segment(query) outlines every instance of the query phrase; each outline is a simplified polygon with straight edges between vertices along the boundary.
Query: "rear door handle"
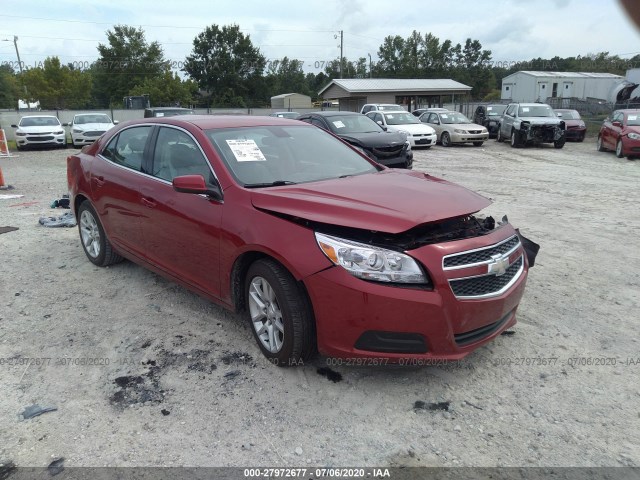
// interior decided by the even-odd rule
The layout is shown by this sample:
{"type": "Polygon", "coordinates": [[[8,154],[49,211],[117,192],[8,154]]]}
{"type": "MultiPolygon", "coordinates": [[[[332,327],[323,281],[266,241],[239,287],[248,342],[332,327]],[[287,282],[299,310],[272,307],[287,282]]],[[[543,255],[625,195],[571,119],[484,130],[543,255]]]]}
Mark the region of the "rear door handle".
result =
{"type": "Polygon", "coordinates": [[[149,208],[155,208],[157,204],[156,203],[152,198],[146,197],[142,197],[141,201],[143,205],[144,205],[149,208]]]}

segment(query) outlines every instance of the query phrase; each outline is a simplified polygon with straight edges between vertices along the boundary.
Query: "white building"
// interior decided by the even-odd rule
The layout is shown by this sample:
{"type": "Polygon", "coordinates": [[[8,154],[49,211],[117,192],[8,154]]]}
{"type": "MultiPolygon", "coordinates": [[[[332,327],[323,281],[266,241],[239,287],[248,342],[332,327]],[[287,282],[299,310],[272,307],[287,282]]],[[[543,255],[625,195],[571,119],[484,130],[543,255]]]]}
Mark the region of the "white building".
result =
{"type": "Polygon", "coordinates": [[[287,93],[271,97],[271,109],[289,110],[309,108],[312,108],[311,98],[306,95],[295,93],[287,93]]]}
{"type": "Polygon", "coordinates": [[[619,84],[624,81],[624,77],[608,73],[568,72],[528,71],[520,71],[503,78],[502,82],[501,99],[505,101],[520,102],[539,102],[548,103],[548,98],[570,98],[585,99],[590,98],[595,99],[608,100],[613,89],[619,84]]]}

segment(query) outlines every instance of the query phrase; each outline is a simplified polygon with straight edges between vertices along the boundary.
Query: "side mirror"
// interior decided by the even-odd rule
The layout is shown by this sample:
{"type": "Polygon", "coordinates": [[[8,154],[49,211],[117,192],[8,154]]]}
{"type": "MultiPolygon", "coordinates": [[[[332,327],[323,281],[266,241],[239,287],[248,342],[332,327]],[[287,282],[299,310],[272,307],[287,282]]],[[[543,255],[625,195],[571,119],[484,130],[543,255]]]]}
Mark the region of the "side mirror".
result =
{"type": "Polygon", "coordinates": [[[619,121],[613,121],[612,124],[613,126],[621,128],[622,127],[622,123],[619,121]]]}
{"type": "Polygon", "coordinates": [[[217,200],[222,200],[222,191],[217,187],[212,188],[207,186],[202,175],[184,175],[173,178],[172,183],[174,190],[180,193],[199,194],[207,195],[217,200]]]}
{"type": "Polygon", "coordinates": [[[113,125],[116,125],[120,123],[118,122],[120,121],[116,120],[112,122],[115,124],[113,125]]]}
{"type": "Polygon", "coordinates": [[[66,123],[62,123],[62,126],[66,127],[71,126],[71,123],[69,122],[64,122],[66,123]]]}
{"type": "Polygon", "coordinates": [[[18,127],[16,124],[12,124],[11,127],[14,128],[18,128],[18,127]]]}

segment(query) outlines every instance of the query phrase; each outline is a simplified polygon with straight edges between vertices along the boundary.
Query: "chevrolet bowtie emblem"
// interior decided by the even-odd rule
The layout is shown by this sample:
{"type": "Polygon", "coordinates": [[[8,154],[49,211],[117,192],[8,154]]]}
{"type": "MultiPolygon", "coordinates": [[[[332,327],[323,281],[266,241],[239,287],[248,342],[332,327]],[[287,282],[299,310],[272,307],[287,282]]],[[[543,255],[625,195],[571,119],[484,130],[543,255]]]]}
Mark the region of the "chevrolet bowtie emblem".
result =
{"type": "Polygon", "coordinates": [[[509,267],[509,256],[504,256],[500,254],[496,254],[491,256],[491,260],[488,266],[488,273],[493,274],[497,276],[501,276],[506,273],[507,268],[509,267]]]}

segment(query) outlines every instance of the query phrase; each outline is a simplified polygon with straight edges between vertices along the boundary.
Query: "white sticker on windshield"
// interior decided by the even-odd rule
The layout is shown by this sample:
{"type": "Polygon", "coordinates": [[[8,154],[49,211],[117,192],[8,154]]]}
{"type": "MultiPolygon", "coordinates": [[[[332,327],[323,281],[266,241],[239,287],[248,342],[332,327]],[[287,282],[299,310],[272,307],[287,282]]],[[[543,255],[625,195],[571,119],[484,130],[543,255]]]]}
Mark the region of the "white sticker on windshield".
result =
{"type": "Polygon", "coordinates": [[[530,111],[529,107],[522,107],[522,111],[524,112],[528,112],[530,111]]]}
{"type": "Polygon", "coordinates": [[[629,115],[628,118],[629,121],[633,120],[637,120],[638,116],[636,115],[629,115]]]}
{"type": "Polygon", "coordinates": [[[344,128],[345,126],[343,122],[339,120],[337,121],[332,122],[333,124],[336,128],[344,128]]]}
{"type": "Polygon", "coordinates": [[[489,106],[487,107],[487,111],[489,111],[493,110],[493,107],[489,106]]]}
{"type": "Polygon", "coordinates": [[[246,140],[226,140],[226,141],[238,162],[259,161],[266,161],[266,159],[254,140],[250,139],[246,140]]]}
{"type": "Polygon", "coordinates": [[[156,115],[158,117],[164,117],[164,113],[162,112],[157,112],[156,115]]]}
{"type": "Polygon", "coordinates": [[[393,115],[387,114],[387,119],[393,119],[394,117],[393,115]]]}
{"type": "Polygon", "coordinates": [[[441,116],[440,114],[441,118],[448,118],[447,114],[441,114],[441,116]]]}

